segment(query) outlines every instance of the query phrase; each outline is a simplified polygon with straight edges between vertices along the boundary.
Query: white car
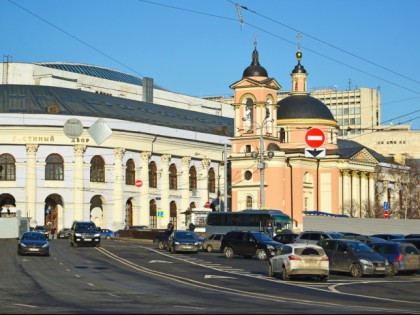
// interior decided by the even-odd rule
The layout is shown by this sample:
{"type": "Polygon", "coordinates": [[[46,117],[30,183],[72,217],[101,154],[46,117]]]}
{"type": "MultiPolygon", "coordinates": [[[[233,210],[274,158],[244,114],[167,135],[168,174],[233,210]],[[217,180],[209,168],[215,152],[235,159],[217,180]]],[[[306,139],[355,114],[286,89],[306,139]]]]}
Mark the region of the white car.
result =
{"type": "Polygon", "coordinates": [[[293,277],[299,276],[306,277],[316,277],[323,281],[328,280],[329,274],[329,259],[322,247],[311,244],[301,244],[296,243],[292,244],[288,244],[284,245],[279,249],[277,254],[269,259],[269,277],[275,277],[279,274],[283,280],[289,280],[293,277]]]}

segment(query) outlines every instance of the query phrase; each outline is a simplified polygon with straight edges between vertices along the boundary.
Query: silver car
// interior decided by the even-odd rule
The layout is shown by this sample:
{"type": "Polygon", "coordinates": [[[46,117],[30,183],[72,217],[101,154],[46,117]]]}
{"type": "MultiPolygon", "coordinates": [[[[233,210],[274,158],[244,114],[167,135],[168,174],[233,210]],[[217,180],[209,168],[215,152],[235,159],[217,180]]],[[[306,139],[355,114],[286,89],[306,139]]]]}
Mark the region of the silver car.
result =
{"type": "Polygon", "coordinates": [[[202,247],[204,251],[206,251],[210,253],[214,251],[220,251],[221,244],[224,234],[212,234],[206,237],[205,238],[202,247]]]}
{"type": "Polygon", "coordinates": [[[325,282],[329,276],[329,259],[322,247],[310,244],[287,244],[280,248],[277,255],[269,259],[269,276],[273,277],[280,275],[283,280],[288,280],[294,277],[316,277],[325,282]]]}

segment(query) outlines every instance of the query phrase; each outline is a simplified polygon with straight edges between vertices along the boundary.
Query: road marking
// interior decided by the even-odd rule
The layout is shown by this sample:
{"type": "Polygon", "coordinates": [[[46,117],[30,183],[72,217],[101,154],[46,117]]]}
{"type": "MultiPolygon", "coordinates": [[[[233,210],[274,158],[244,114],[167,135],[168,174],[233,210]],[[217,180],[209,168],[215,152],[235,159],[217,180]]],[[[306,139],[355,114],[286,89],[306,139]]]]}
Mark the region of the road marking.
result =
{"type": "Polygon", "coordinates": [[[20,304],[15,304],[13,305],[19,306],[31,308],[37,308],[39,307],[34,305],[20,304]]]}
{"type": "Polygon", "coordinates": [[[148,262],[151,263],[174,263],[172,262],[160,260],[152,260],[148,262]]]}
{"type": "Polygon", "coordinates": [[[205,275],[204,278],[207,279],[212,279],[210,278],[219,279],[237,279],[234,277],[227,276],[211,275],[205,275]]]}

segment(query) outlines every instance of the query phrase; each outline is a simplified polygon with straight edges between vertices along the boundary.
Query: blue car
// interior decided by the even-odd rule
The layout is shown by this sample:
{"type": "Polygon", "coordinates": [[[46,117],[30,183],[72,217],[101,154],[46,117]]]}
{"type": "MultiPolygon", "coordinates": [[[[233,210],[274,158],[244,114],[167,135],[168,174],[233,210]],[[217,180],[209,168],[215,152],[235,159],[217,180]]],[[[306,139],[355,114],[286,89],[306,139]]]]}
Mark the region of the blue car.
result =
{"type": "Polygon", "coordinates": [[[417,272],[420,268],[420,254],[417,248],[413,244],[409,243],[401,243],[390,241],[384,241],[380,242],[371,242],[367,244],[370,247],[385,258],[390,262],[389,276],[393,276],[399,273],[413,274],[417,272]]]}
{"type": "Polygon", "coordinates": [[[112,231],[108,229],[100,229],[100,236],[101,238],[110,239],[115,237],[115,233],[112,231]]]}

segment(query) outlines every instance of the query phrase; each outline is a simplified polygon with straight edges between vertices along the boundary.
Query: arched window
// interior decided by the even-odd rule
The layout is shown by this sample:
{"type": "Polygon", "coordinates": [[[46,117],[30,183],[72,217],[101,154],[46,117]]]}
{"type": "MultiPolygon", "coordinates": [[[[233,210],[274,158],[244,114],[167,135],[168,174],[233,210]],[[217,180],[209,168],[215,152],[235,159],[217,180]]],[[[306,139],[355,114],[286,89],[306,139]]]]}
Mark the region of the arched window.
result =
{"type": "Polygon", "coordinates": [[[149,203],[149,227],[153,229],[153,228],[157,228],[157,207],[156,202],[153,198],[149,203]]]}
{"type": "Polygon", "coordinates": [[[133,160],[134,159],[129,159],[126,164],[126,185],[134,185],[135,183],[135,164],[133,160]]]}
{"type": "Polygon", "coordinates": [[[197,174],[195,166],[191,166],[189,170],[189,190],[192,191],[197,189],[197,174]]]}
{"type": "Polygon", "coordinates": [[[247,196],[246,199],[246,208],[248,209],[252,209],[253,207],[253,198],[251,196],[247,196]]]}
{"type": "Polygon", "coordinates": [[[105,163],[102,157],[97,155],[98,156],[94,156],[91,160],[90,177],[90,181],[93,182],[105,182],[105,163]]]}
{"type": "Polygon", "coordinates": [[[177,190],[177,169],[175,164],[171,164],[169,168],[169,189],[177,190]]]}
{"type": "Polygon", "coordinates": [[[157,170],[156,163],[153,161],[152,160],[149,164],[149,187],[152,188],[157,188],[157,170]]]}
{"type": "Polygon", "coordinates": [[[0,181],[15,181],[16,179],[16,169],[15,160],[13,156],[9,154],[5,153],[7,154],[1,154],[0,157],[0,181]]]}
{"type": "Polygon", "coordinates": [[[64,180],[64,163],[63,159],[60,155],[56,154],[51,154],[46,158],[45,175],[45,180],[64,180]]]}
{"type": "Polygon", "coordinates": [[[177,208],[176,203],[175,201],[171,201],[170,204],[170,222],[171,220],[175,229],[176,229],[177,225],[177,208]]]}
{"type": "Polygon", "coordinates": [[[211,193],[215,193],[216,191],[216,180],[215,175],[214,168],[210,168],[208,172],[208,191],[211,193]]]}

